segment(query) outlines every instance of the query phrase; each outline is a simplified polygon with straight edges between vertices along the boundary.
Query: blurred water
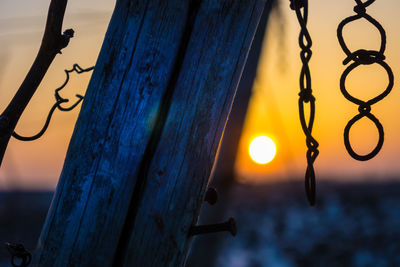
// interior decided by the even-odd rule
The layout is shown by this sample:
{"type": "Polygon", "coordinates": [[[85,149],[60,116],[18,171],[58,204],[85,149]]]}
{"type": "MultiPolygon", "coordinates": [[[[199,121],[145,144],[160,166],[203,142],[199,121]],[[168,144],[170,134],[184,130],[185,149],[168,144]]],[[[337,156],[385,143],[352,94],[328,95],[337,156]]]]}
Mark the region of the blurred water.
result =
{"type": "Polygon", "coordinates": [[[220,248],[215,259],[210,260],[203,256],[201,261],[195,254],[202,253],[201,237],[197,237],[188,260],[188,266],[255,267],[263,266],[272,267],[278,267],[349,266],[353,267],[370,266],[400,266],[400,214],[398,210],[400,206],[400,183],[386,183],[352,184],[322,183],[318,185],[318,202],[316,207],[309,207],[306,201],[302,183],[284,183],[265,186],[235,186],[231,192],[230,205],[225,211],[226,217],[235,216],[238,226],[238,235],[234,238],[224,233],[220,233],[216,242],[220,242],[220,248]]]}
{"type": "MultiPolygon", "coordinates": [[[[219,203],[214,206],[204,205],[203,210],[217,210],[226,219],[232,215],[237,219],[238,233],[235,239],[226,233],[215,234],[210,237],[202,236],[196,237],[186,267],[202,266],[235,267],[315,267],[345,266],[358,267],[375,266],[373,267],[400,266],[400,199],[400,182],[342,184],[325,182],[318,184],[318,201],[316,207],[309,207],[305,198],[302,183],[282,183],[260,186],[235,185],[228,196],[220,195],[219,203]],[[229,203],[221,212],[219,205],[225,199],[229,203]],[[218,245],[216,251],[210,251],[213,245],[218,245]]],[[[24,243],[29,250],[34,249],[52,197],[52,192],[0,192],[0,242],[24,243]]],[[[0,251],[0,266],[9,266],[7,250],[3,247],[0,251]]]]}

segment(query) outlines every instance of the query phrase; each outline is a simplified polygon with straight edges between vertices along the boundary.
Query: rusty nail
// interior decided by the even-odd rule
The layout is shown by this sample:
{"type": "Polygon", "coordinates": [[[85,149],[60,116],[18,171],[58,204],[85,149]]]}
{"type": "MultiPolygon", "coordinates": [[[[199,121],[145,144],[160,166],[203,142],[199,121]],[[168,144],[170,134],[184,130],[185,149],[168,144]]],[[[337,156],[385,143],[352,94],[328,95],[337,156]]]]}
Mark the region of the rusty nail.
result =
{"type": "Polygon", "coordinates": [[[193,226],[189,229],[189,236],[192,236],[202,234],[213,233],[226,231],[230,232],[233,236],[235,236],[237,232],[236,222],[234,218],[232,217],[227,221],[222,223],[205,225],[193,226]]]}

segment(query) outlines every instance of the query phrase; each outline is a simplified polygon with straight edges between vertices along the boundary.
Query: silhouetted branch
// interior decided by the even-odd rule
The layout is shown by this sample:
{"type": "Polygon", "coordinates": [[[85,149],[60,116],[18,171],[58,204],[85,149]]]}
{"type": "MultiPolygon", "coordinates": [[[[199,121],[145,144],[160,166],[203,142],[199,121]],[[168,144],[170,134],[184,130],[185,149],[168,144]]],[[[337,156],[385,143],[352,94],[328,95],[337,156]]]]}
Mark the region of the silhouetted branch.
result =
{"type": "Polygon", "coordinates": [[[50,65],[58,53],[61,53],[61,50],[67,46],[74,33],[73,29],[68,29],[62,33],[62,25],[66,7],[68,0],[51,0],[44,34],[40,48],[36,57],[29,71],[17,92],[5,110],[0,116],[0,166],[9,141],[18,121],[24,110],[40,84],[50,65]]]}

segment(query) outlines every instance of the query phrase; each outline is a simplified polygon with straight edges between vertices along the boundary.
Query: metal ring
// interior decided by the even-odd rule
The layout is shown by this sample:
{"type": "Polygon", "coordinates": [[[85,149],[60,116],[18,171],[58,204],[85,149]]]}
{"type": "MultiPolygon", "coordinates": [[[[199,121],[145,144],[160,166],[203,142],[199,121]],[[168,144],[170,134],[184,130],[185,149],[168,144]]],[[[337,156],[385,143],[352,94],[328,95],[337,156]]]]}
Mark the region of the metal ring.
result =
{"type": "Polygon", "coordinates": [[[358,114],[351,119],[346,126],[344,130],[344,142],[346,149],[350,155],[352,157],[357,160],[361,161],[365,161],[371,159],[378,154],[382,147],[384,142],[384,130],[382,125],[379,121],[373,114],[369,113],[367,114],[358,114]],[[349,136],[349,134],[350,130],[354,123],[355,123],[363,117],[367,117],[368,118],[374,123],[378,130],[379,135],[379,139],[377,144],[373,150],[369,153],[365,155],[361,155],[355,152],[350,143],[349,136]]]}
{"type": "MultiPolygon", "coordinates": [[[[307,65],[309,60],[308,58],[305,62],[302,58],[303,65],[302,69],[301,67],[299,82],[300,92],[302,92],[305,90],[310,90],[311,88],[311,75],[310,70],[307,65]]],[[[310,54],[311,56],[311,53],[310,54]]]]}
{"type": "Polygon", "coordinates": [[[367,101],[366,102],[352,96],[347,90],[345,86],[345,82],[348,74],[355,68],[362,64],[358,63],[360,62],[355,62],[348,66],[343,73],[340,80],[340,89],[345,98],[354,103],[358,105],[369,104],[367,105],[372,105],[383,99],[385,97],[390,93],[393,87],[394,83],[394,76],[392,71],[390,67],[386,62],[382,61],[377,61],[376,63],[382,66],[386,71],[388,75],[388,79],[389,81],[387,87],[382,93],[375,97],[367,101]]]}
{"type": "Polygon", "coordinates": [[[31,254],[27,253],[21,256],[13,255],[11,257],[11,263],[13,267],[27,267],[31,262],[32,258],[31,254]],[[15,259],[17,258],[21,260],[21,263],[19,264],[15,263],[15,259]]]}
{"type": "Polygon", "coordinates": [[[298,103],[299,111],[300,121],[302,128],[302,129],[305,134],[307,138],[311,138],[313,139],[312,140],[316,142],[314,138],[312,138],[311,134],[311,131],[313,127],[315,115],[315,99],[312,99],[308,102],[310,106],[310,111],[308,123],[307,122],[305,118],[304,109],[304,104],[305,102],[300,99],[299,98],[298,103]]]}
{"type": "Polygon", "coordinates": [[[350,60],[348,59],[353,56],[353,52],[351,52],[347,46],[343,36],[343,29],[345,25],[353,21],[363,18],[365,19],[372,24],[377,28],[380,34],[381,40],[381,44],[378,53],[383,55],[385,51],[386,47],[386,35],[385,31],[380,23],[373,18],[367,14],[362,14],[364,15],[356,14],[358,15],[351,16],[345,19],[341,22],[340,23],[337,30],[337,35],[339,43],[344,52],[347,56],[347,57],[343,62],[343,64],[347,64],[350,60]]]}
{"type": "Polygon", "coordinates": [[[315,205],[316,193],[316,188],[315,173],[314,168],[312,164],[308,164],[310,165],[307,165],[305,176],[305,189],[307,198],[311,206],[313,206],[315,205]]]}

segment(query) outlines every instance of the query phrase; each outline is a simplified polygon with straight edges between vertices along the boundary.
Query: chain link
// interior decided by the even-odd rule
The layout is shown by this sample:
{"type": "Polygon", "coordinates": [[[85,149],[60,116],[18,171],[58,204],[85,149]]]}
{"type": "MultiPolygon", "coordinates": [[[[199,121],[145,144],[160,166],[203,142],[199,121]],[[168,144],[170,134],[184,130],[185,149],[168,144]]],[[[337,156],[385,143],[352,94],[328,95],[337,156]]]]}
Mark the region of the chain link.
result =
{"type": "Polygon", "coordinates": [[[353,61],[344,71],[340,80],[340,89],[345,98],[355,104],[359,105],[358,111],[360,112],[349,121],[344,130],[344,142],[347,152],[355,159],[361,161],[365,161],[370,159],[377,155],[383,146],[384,138],[384,132],[383,127],[379,121],[371,112],[371,106],[380,101],[390,93],[394,84],[394,76],[390,66],[386,63],[384,54],[386,46],[386,35],[385,31],[379,22],[366,13],[366,8],[376,0],[370,0],[363,2],[360,0],[355,0],[356,4],[354,8],[355,15],[345,18],[339,25],[337,31],[337,35],[339,43],[347,57],[343,62],[344,66],[353,61]],[[351,95],[347,90],[345,84],[348,74],[354,69],[361,65],[370,65],[372,64],[377,64],[384,68],[387,73],[389,82],[385,90],[377,96],[367,101],[361,100],[351,95]],[[352,52],[350,51],[345,42],[343,36],[343,29],[346,24],[363,18],[376,27],[380,34],[381,42],[379,50],[366,50],[362,49],[352,52]],[[379,139],[376,146],[369,154],[361,155],[354,151],[350,143],[349,136],[350,130],[354,123],[363,118],[364,117],[369,119],[376,125],[379,135],[379,139]]]}
{"type": "Polygon", "coordinates": [[[307,198],[311,206],[315,204],[316,187],[314,166],[313,165],[319,153],[318,147],[319,145],[315,138],[312,135],[312,131],[314,123],[315,113],[315,98],[312,93],[311,82],[311,75],[309,67],[309,62],[312,55],[311,47],[312,45],[312,40],[307,28],[308,12],[308,0],[290,0],[290,8],[296,12],[296,15],[301,28],[299,36],[299,45],[301,49],[300,56],[302,62],[302,66],[300,74],[300,90],[298,103],[300,120],[301,126],[306,138],[307,151],[306,155],[307,161],[307,166],[305,174],[305,187],[307,198]],[[306,119],[305,108],[306,103],[309,105],[309,114],[308,119],[306,119]]]}

